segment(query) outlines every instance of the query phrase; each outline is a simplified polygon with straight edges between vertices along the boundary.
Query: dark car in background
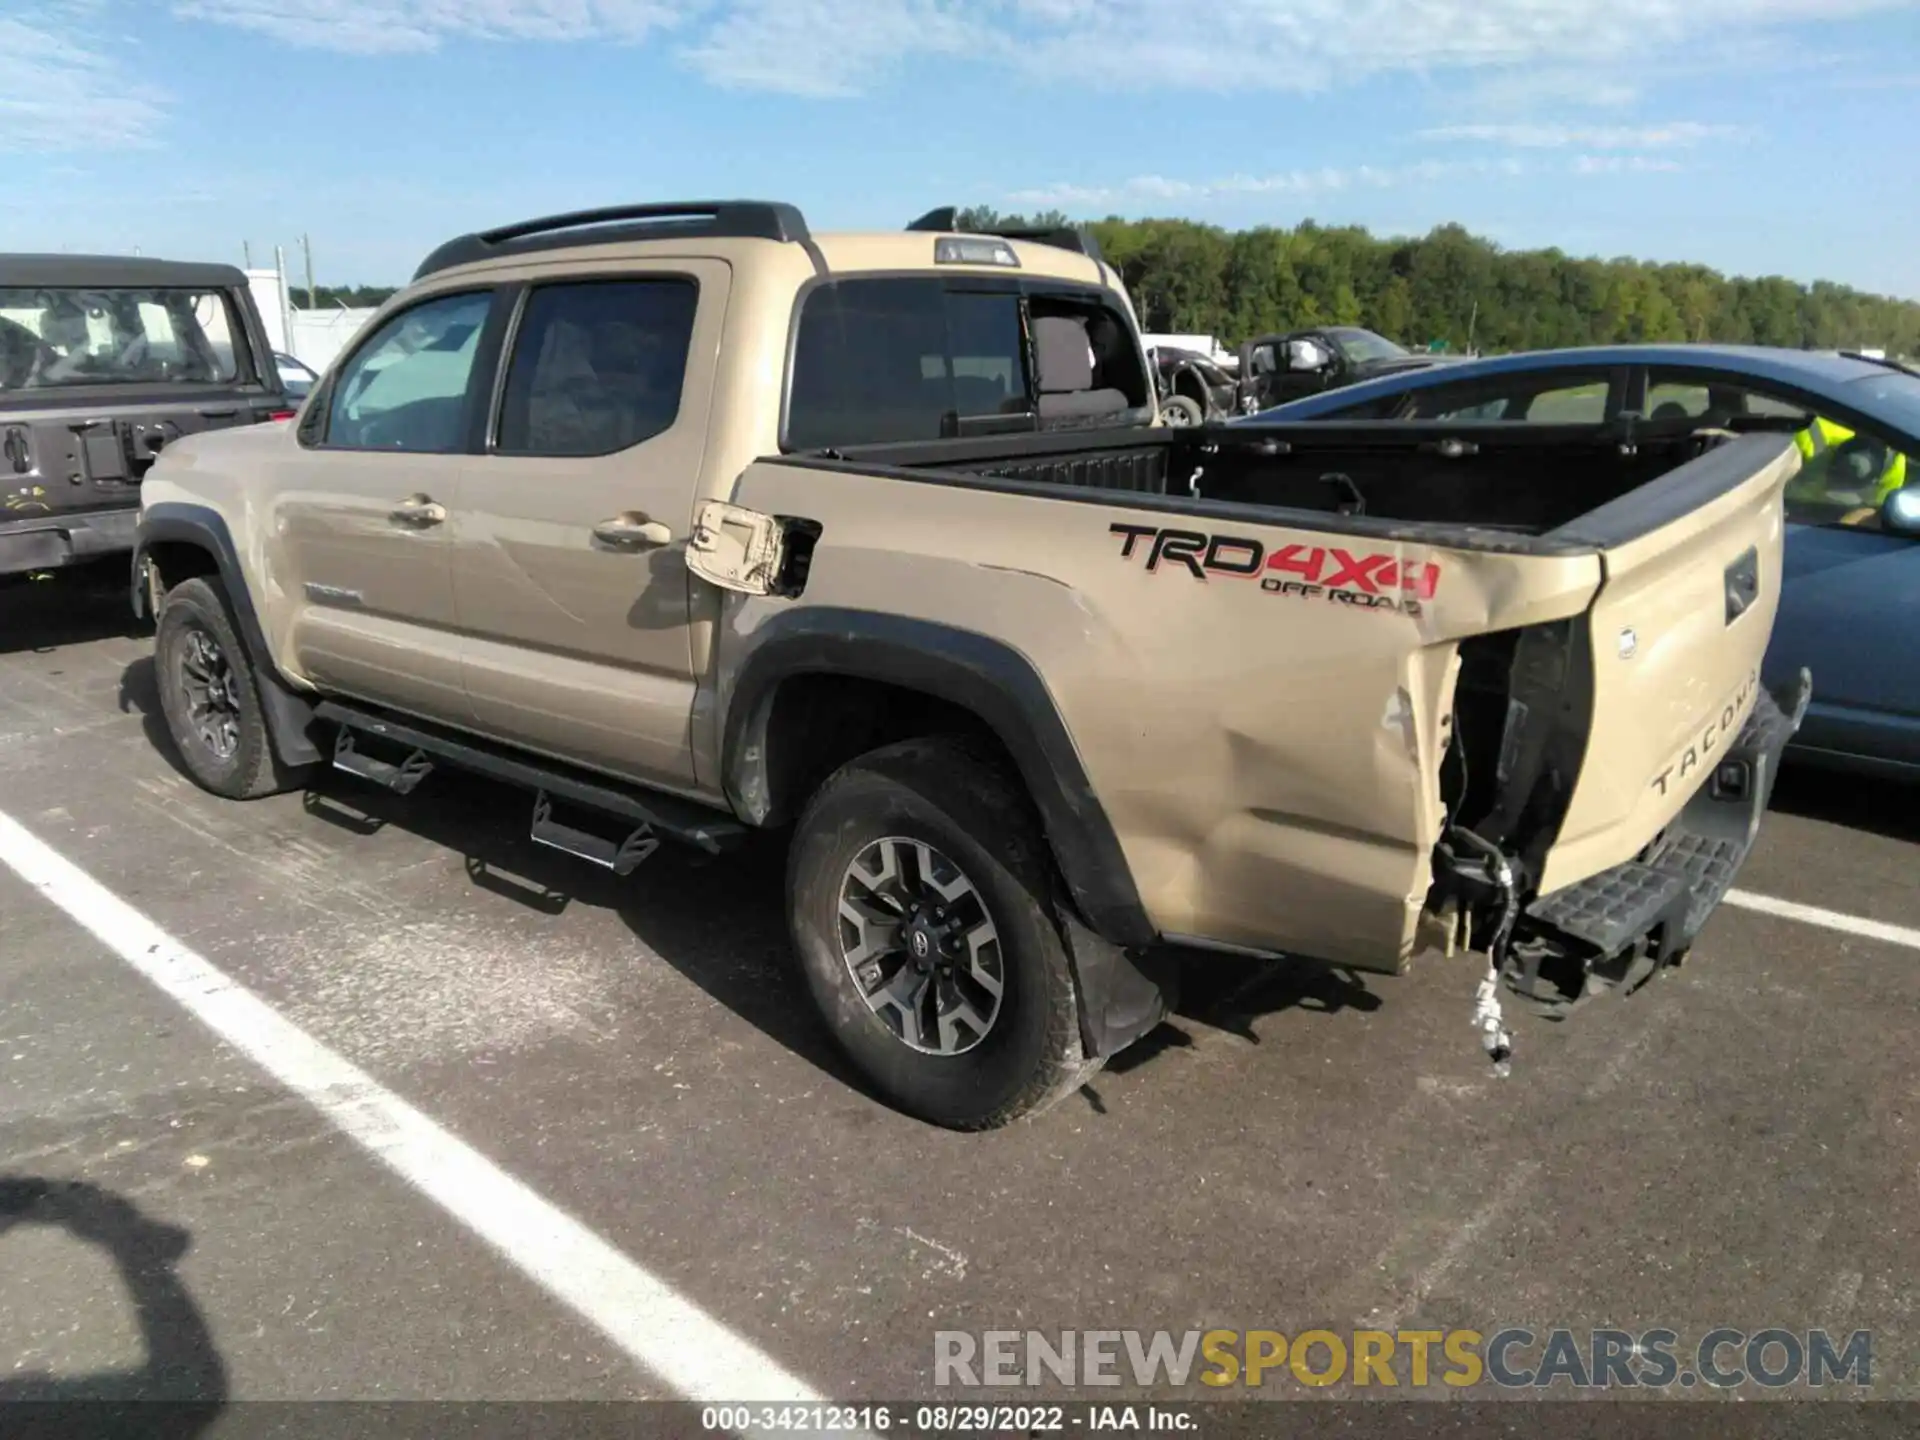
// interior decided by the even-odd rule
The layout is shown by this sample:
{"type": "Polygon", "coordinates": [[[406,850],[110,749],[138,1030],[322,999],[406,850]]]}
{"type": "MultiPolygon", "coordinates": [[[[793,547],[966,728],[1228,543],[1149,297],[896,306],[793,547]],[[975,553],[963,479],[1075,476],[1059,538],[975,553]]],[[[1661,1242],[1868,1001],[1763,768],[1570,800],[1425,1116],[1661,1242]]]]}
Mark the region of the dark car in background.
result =
{"type": "Polygon", "coordinates": [[[141,479],[163,448],[185,434],[291,417],[292,409],[244,274],[237,267],[130,257],[0,254],[0,578],[55,570],[131,550],[141,479]]]}
{"type": "Polygon", "coordinates": [[[1347,387],[1377,378],[1457,363],[1457,357],[1439,353],[1411,351],[1379,334],[1361,327],[1336,325],[1310,328],[1254,338],[1240,348],[1239,385],[1243,408],[1261,411],[1299,398],[1347,387]]]}
{"type": "Polygon", "coordinates": [[[1183,347],[1158,345],[1151,353],[1162,418],[1170,425],[1194,425],[1242,413],[1237,379],[1209,356],[1183,347]]]}
{"type": "Polygon", "coordinates": [[[273,357],[278,374],[288,398],[296,402],[303,401],[320,379],[319,373],[290,353],[275,351],[273,357]]]}
{"type": "Polygon", "coordinates": [[[1404,373],[1297,401],[1240,421],[1453,420],[1465,426],[1503,422],[1592,428],[1597,442],[1628,445],[1658,442],[1678,435],[1773,430],[1798,436],[1804,464],[1786,492],[1788,527],[1782,600],[1764,672],[1770,685],[1807,667],[1813,674],[1813,704],[1789,753],[1797,757],[1900,778],[1920,778],[1920,375],[1902,364],[1863,354],[1715,345],[1628,345],[1525,353],[1456,363],[1442,371],[1404,373]]]}

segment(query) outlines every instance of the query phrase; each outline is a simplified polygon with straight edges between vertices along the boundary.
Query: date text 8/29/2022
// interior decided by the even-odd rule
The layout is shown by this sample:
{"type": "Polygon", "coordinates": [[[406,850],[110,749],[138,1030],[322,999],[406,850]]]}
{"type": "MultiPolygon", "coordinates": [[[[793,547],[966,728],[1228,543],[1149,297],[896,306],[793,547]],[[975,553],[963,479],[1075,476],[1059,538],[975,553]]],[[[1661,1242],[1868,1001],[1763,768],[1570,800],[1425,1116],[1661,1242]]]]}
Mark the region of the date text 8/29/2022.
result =
{"type": "Polygon", "coordinates": [[[734,1433],[780,1430],[829,1434],[855,1432],[929,1435],[1013,1433],[1022,1434],[1123,1431],[1195,1434],[1201,1426],[1192,1407],[1142,1404],[972,1404],[966,1402],[918,1405],[850,1404],[711,1405],[702,1409],[703,1430],[734,1433]]]}

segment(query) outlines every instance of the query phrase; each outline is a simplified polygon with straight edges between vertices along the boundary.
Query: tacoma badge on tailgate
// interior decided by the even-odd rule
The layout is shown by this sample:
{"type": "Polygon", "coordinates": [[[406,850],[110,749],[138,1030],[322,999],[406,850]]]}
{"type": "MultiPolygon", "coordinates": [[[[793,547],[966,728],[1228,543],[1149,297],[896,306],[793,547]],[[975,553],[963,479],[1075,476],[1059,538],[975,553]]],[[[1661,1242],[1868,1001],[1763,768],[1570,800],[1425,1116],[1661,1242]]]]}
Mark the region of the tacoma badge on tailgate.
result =
{"type": "Polygon", "coordinates": [[[1663,771],[1654,777],[1651,783],[1661,795],[1667,795],[1671,779],[1684,780],[1703,765],[1707,757],[1723,745],[1728,738],[1737,732],[1759,683],[1758,671],[1752,671],[1717,716],[1699,730],[1696,735],[1663,771]]]}

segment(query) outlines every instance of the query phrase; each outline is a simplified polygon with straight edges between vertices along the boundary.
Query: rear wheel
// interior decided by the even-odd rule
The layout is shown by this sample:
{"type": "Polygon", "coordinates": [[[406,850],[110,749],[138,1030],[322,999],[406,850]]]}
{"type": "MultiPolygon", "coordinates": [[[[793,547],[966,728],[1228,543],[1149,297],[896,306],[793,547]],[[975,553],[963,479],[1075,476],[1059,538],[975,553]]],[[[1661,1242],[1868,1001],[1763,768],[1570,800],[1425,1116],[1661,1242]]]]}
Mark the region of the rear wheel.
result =
{"type": "Polygon", "coordinates": [[[211,580],[194,577],[166,591],[156,627],[155,653],[156,679],[161,705],[174,746],[190,776],[206,790],[230,798],[255,798],[299,787],[311,767],[285,767],[274,754],[254,673],[221,589],[211,580]]]}
{"type": "Polygon", "coordinates": [[[889,1102],[920,1118],[956,1129],[987,1129],[1043,1110],[1080,1086],[1099,1066],[1083,1055],[1071,964],[1052,906],[1052,861],[1019,780],[989,750],[962,738],[943,737],[904,742],[854,760],[821,786],[801,819],[790,852],[787,895],[794,942],[815,1001],[840,1047],[889,1102]]]}

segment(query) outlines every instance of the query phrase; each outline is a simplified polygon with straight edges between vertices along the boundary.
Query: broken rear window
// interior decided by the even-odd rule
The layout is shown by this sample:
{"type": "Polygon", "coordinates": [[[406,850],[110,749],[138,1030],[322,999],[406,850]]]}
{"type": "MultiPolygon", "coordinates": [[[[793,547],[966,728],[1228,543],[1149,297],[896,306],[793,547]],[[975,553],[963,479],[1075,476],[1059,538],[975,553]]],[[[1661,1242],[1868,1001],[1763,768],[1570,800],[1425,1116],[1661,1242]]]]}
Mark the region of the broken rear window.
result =
{"type": "Polygon", "coordinates": [[[229,383],[237,379],[236,326],[230,299],[220,290],[176,287],[115,287],[103,288],[0,289],[0,390],[29,390],[101,384],[229,383]]]}

